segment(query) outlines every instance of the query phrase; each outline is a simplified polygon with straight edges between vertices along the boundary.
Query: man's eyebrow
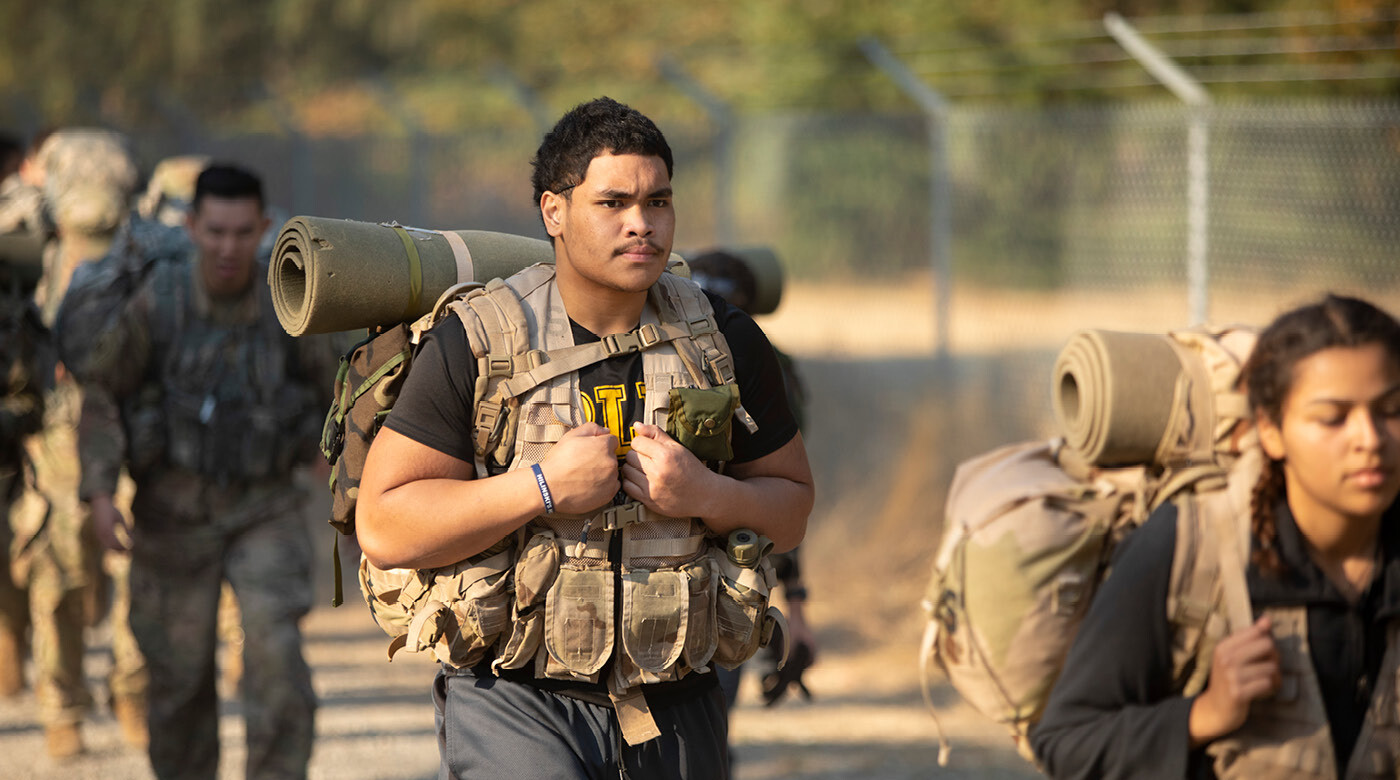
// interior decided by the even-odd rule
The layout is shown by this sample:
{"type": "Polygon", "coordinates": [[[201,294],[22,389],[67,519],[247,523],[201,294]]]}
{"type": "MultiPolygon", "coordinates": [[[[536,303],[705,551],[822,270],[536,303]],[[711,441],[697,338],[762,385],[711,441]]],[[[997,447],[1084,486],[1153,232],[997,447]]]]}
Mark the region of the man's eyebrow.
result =
{"type": "MultiPolygon", "coordinates": [[[[634,193],[630,191],[618,189],[609,189],[598,192],[597,197],[607,199],[628,199],[636,197],[634,193]]],[[[645,196],[645,199],[667,198],[672,197],[674,188],[667,186],[652,192],[645,196]]]]}

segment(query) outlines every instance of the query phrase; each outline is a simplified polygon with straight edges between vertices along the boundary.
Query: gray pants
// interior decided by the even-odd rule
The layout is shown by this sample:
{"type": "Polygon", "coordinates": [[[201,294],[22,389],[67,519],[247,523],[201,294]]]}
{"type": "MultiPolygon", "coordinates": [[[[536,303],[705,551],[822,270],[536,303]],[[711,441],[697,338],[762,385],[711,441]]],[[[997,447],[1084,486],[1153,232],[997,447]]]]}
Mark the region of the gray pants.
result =
{"type": "Polygon", "coordinates": [[[453,672],[442,670],[435,680],[434,697],[441,764],[438,780],[468,780],[476,778],[510,778],[514,780],[602,780],[609,777],[636,780],[721,780],[728,777],[726,717],[723,698],[718,686],[707,685],[684,697],[660,697],[647,701],[662,735],[636,747],[624,744],[613,708],[540,690],[531,685],[488,676],[478,678],[467,671],[453,672]]]}

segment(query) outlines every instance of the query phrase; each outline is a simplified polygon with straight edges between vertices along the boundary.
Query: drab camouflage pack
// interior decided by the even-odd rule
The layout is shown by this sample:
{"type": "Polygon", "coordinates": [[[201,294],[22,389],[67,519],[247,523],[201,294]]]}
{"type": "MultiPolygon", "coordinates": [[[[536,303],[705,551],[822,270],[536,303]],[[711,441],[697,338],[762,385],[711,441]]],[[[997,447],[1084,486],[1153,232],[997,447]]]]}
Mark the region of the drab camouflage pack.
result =
{"type": "MultiPolygon", "coordinates": [[[[332,498],[331,525],[342,534],[354,535],[358,493],[369,448],[396,401],[406,379],[423,334],[443,317],[447,304],[481,285],[476,283],[458,284],[443,292],[432,311],[415,321],[370,329],[369,335],[341,357],[334,388],[334,395],[322,430],[321,451],[331,468],[329,484],[332,498]]],[[[388,605],[395,604],[408,573],[392,574],[361,563],[360,585],[376,619],[391,633],[407,628],[407,621],[388,605]]],[[[344,602],[337,537],[334,578],[334,607],[344,602]]]]}
{"type": "MultiPolygon", "coordinates": [[[[931,709],[929,672],[936,664],[967,702],[1010,729],[1023,756],[1033,761],[1026,735],[1041,715],[1072,640],[1117,545],[1165,501],[1217,494],[1247,492],[1259,468],[1258,448],[1238,381],[1256,334],[1248,328],[1182,330],[1161,335],[1085,331],[1075,336],[1061,353],[1054,368],[1054,410],[1063,439],[1009,445],[959,464],[948,497],[941,540],[923,605],[928,618],[920,659],[924,693],[931,709]]],[[[1168,613],[1175,630],[1174,664],[1183,686],[1204,684],[1195,659],[1206,658],[1225,627],[1214,614],[1221,591],[1214,581],[1203,586],[1188,576],[1174,576],[1169,606],[1191,602],[1199,590],[1206,594],[1205,609],[1176,609],[1168,613]]],[[[940,763],[947,761],[947,746],[940,731],[940,763]]],[[[1201,566],[1202,575],[1215,576],[1220,566],[1201,566]]],[[[1189,565],[1188,555],[1173,565],[1189,565]]]]}

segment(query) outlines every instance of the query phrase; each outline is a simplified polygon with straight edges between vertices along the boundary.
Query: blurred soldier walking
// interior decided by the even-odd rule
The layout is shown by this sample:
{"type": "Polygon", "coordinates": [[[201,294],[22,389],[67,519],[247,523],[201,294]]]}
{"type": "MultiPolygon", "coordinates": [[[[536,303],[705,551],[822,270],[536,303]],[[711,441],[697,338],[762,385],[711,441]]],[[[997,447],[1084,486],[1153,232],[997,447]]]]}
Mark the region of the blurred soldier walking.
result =
{"type": "MultiPolygon", "coordinates": [[[[38,702],[49,754],[60,760],[82,751],[79,724],[93,702],[83,676],[84,630],[97,611],[101,560],[87,512],[79,499],[78,421],[84,404],[103,404],[101,397],[88,399],[60,362],[54,372],[54,386],[46,398],[43,430],[25,443],[34,465],[34,488],[13,517],[23,553],[12,562],[19,578],[28,582],[33,626],[32,640],[38,702]]],[[[125,139],[116,133],[92,129],[67,129],[48,135],[21,172],[42,194],[42,204],[54,232],[44,251],[44,273],[35,296],[45,325],[51,325],[74,272],[80,265],[103,256],[126,218],[139,176],[125,139]]],[[[119,615],[113,622],[114,666],[109,680],[113,710],[129,743],[144,745],[144,663],[119,615]]]]}
{"type": "Polygon", "coordinates": [[[43,416],[42,372],[48,362],[48,334],[31,299],[34,278],[28,280],[14,257],[0,257],[0,377],[3,394],[0,398],[0,698],[13,696],[23,689],[23,658],[29,617],[28,592],[15,579],[11,570],[9,551],[15,538],[8,518],[12,507],[23,493],[27,478],[32,477],[32,467],[25,452],[24,439],[41,428],[43,416]]]}
{"type": "MultiPolygon", "coordinates": [[[[291,478],[294,465],[314,458],[331,370],[317,341],[291,339],[277,322],[255,253],[268,224],[260,180],[241,168],[215,164],[199,174],[186,226],[195,246],[193,262],[155,262],[113,323],[94,346],[83,375],[107,389],[122,406],[120,438],[128,442],[127,463],[138,488],[133,505],[132,626],[150,665],[150,759],[158,778],[215,778],[219,753],[217,697],[215,681],[216,616],[222,581],[231,583],[242,612],[246,669],[242,684],[249,778],[304,778],[312,747],[315,696],[301,648],[300,619],[309,610],[312,588],[308,530],[298,513],[303,499],[291,478]]],[[[96,449],[84,449],[85,481],[92,486],[95,525],[105,546],[122,547],[120,513],[97,509],[121,464],[87,459],[96,449]]]]}
{"type": "Polygon", "coordinates": [[[0,697],[12,697],[24,689],[23,665],[28,649],[29,612],[28,589],[11,567],[11,552],[18,549],[10,519],[11,509],[33,480],[33,470],[24,451],[24,438],[41,428],[44,364],[29,354],[31,347],[30,335],[48,337],[31,299],[42,268],[42,247],[52,234],[51,224],[44,212],[35,153],[47,134],[36,135],[28,149],[20,148],[18,161],[7,160],[5,177],[0,182],[0,234],[6,242],[0,253],[0,324],[0,356],[6,384],[4,406],[0,408],[0,497],[0,569],[0,688],[0,697]]]}
{"type": "MultiPolygon", "coordinates": [[[[768,646],[742,667],[731,669],[720,666],[715,671],[726,701],[726,710],[732,712],[736,704],[743,669],[752,666],[758,668],[765,704],[771,706],[777,703],[792,684],[810,699],[802,674],[815,662],[817,653],[816,637],[805,617],[805,606],[808,594],[802,575],[798,546],[789,551],[771,555],[775,571],[784,593],[784,614],[787,619],[788,634],[784,639],[787,647],[768,646]]],[[[693,280],[706,290],[719,296],[750,315],[767,312],[755,312],[760,299],[758,278],[744,257],[724,250],[712,250],[688,260],[693,280]]],[[[801,431],[805,425],[806,393],[793,359],[775,346],[773,350],[781,368],[789,405],[801,431]]],[[[731,764],[735,756],[731,750],[731,764]]]]}

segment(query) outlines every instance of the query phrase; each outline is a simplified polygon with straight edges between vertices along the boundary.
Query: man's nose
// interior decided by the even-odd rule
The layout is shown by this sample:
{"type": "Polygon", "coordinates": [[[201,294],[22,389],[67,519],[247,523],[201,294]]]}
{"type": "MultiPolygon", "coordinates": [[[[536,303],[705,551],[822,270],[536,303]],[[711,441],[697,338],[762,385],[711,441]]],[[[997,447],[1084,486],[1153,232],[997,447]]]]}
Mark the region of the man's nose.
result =
{"type": "Polygon", "coordinates": [[[639,204],[628,209],[625,213],[627,234],[644,237],[651,235],[653,228],[646,208],[639,204]]]}

